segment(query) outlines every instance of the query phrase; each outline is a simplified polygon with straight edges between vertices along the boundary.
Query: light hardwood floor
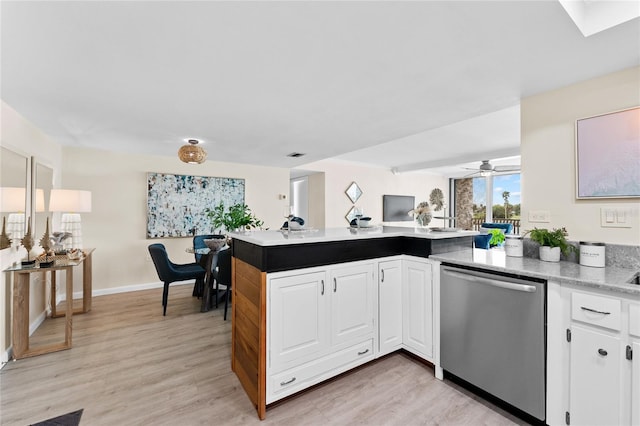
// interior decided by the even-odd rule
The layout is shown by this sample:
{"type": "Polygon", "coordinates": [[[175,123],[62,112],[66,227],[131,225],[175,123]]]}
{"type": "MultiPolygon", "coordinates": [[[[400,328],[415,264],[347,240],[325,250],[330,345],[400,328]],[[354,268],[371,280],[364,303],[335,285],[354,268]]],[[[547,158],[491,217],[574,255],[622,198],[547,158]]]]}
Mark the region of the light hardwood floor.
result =
{"type": "MultiPolygon", "coordinates": [[[[230,367],[230,321],[222,321],[222,307],[207,313],[199,313],[200,301],[191,296],[192,286],[183,285],[170,288],[167,316],[162,317],[161,289],[97,297],[93,298],[93,309],[90,313],[73,317],[73,349],[12,362],[0,370],[0,424],[22,426],[83,408],[82,425],[398,425],[508,425],[525,423],[449,382],[435,380],[432,369],[401,353],[391,355],[315,388],[268,410],[266,420],[261,423],[230,367]]],[[[52,336],[61,336],[64,318],[46,321],[32,336],[33,343],[50,341],[52,336]]]]}

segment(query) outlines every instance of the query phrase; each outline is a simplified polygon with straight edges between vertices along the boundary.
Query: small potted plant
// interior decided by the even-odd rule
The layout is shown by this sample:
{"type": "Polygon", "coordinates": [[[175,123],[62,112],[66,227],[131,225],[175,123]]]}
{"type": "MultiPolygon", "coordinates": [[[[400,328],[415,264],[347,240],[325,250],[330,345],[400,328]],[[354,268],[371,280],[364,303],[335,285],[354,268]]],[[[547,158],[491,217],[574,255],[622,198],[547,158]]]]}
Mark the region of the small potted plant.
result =
{"type": "Polygon", "coordinates": [[[495,247],[503,245],[505,240],[505,236],[504,232],[500,229],[489,229],[488,232],[491,236],[490,240],[489,241],[489,246],[491,247],[495,247]]]}
{"type": "Polygon", "coordinates": [[[208,217],[211,219],[214,229],[220,229],[224,227],[227,232],[244,230],[263,226],[263,222],[254,215],[246,204],[237,204],[230,206],[228,210],[225,211],[224,204],[221,202],[220,204],[212,209],[207,208],[205,211],[208,217]]]}
{"type": "Polygon", "coordinates": [[[535,228],[529,232],[531,239],[540,244],[539,253],[540,260],[551,262],[559,262],[560,258],[560,253],[564,254],[565,256],[577,249],[565,239],[568,235],[567,229],[563,227],[561,228],[555,228],[552,230],[535,228]]]}

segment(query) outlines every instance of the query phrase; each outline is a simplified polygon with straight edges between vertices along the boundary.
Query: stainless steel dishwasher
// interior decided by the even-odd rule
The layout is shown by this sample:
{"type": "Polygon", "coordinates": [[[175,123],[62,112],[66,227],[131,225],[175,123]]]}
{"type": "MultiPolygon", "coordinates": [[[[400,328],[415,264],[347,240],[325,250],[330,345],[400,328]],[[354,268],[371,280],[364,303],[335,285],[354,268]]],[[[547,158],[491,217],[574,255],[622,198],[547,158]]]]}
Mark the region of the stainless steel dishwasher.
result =
{"type": "Polygon", "coordinates": [[[454,375],[540,420],[545,421],[546,315],[546,284],[544,280],[533,280],[441,265],[441,365],[445,371],[454,375]]]}

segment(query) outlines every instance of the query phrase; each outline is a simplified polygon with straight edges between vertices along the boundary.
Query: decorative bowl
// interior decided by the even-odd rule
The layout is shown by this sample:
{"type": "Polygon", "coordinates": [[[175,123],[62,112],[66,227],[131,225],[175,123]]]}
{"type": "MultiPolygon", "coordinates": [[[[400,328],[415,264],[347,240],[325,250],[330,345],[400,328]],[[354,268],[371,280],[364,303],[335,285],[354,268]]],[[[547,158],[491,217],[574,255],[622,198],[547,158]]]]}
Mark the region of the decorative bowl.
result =
{"type": "Polygon", "coordinates": [[[226,238],[222,237],[224,238],[205,239],[204,242],[207,247],[212,251],[218,251],[223,247],[226,245],[226,238]]]}

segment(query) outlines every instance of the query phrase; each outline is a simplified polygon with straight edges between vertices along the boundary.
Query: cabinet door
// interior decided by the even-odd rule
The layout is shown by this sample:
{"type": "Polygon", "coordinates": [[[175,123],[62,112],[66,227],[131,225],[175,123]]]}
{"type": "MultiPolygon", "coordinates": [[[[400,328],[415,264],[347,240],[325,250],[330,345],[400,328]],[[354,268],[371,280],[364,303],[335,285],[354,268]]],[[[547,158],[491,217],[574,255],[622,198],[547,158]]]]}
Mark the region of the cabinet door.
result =
{"type": "Polygon", "coordinates": [[[620,425],[620,372],[622,356],[620,339],[595,331],[577,326],[573,326],[571,334],[570,355],[570,412],[572,425],[620,425]]]}
{"type": "Polygon", "coordinates": [[[330,272],[331,277],[328,289],[331,293],[331,315],[332,335],[331,340],[333,345],[344,343],[373,333],[373,325],[374,321],[373,314],[373,293],[374,289],[373,280],[373,264],[364,264],[335,269],[330,272]]]}
{"type": "Polygon", "coordinates": [[[410,351],[429,358],[433,357],[433,306],[431,265],[424,263],[408,260],[404,260],[403,265],[403,342],[406,348],[410,351]]]}
{"type": "Polygon", "coordinates": [[[399,348],[402,344],[402,262],[399,260],[380,262],[378,275],[379,283],[378,287],[379,303],[379,319],[378,323],[379,331],[379,355],[383,355],[391,352],[399,348]]]}
{"type": "Polygon", "coordinates": [[[640,342],[632,342],[632,373],[631,377],[632,381],[631,392],[631,425],[640,425],[640,342]]]}
{"type": "Polygon", "coordinates": [[[329,290],[326,284],[326,277],[324,272],[318,272],[279,278],[271,279],[269,291],[269,306],[270,366],[276,370],[287,363],[298,360],[305,361],[309,356],[325,349],[328,345],[326,302],[329,290]]]}

